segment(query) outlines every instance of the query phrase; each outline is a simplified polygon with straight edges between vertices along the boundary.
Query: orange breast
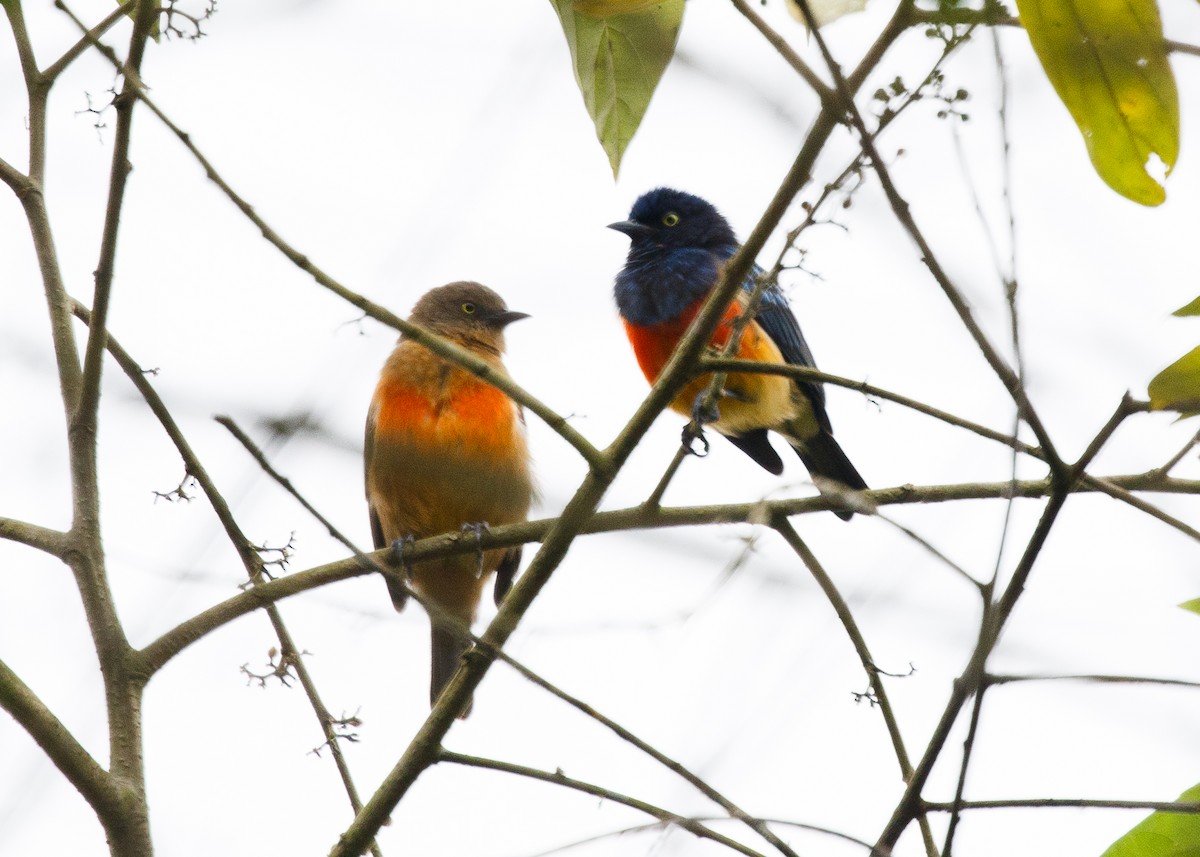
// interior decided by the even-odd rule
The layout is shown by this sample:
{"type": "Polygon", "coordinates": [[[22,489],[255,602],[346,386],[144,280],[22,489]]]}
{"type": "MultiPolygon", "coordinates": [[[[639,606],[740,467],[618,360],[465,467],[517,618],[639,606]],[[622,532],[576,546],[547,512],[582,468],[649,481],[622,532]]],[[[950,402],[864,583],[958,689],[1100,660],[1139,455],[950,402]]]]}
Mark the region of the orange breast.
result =
{"type": "Polygon", "coordinates": [[[462,377],[434,397],[415,388],[404,380],[392,379],[382,380],[375,394],[375,431],[378,438],[397,438],[413,444],[469,453],[487,453],[511,448],[517,420],[516,407],[502,391],[463,373],[462,377]]]}
{"type": "MultiPolygon", "coordinates": [[[[703,304],[703,299],[692,305],[673,321],[651,326],[638,326],[625,321],[626,332],[640,367],[649,382],[654,383],[687,329],[698,314],[703,304]]],[[[736,356],[743,359],[772,360],[772,356],[778,354],[757,324],[752,323],[743,333],[736,356]]],[[[735,302],[727,308],[710,341],[710,345],[715,348],[723,348],[729,340],[734,320],[740,315],[740,306],[735,302]]]]}

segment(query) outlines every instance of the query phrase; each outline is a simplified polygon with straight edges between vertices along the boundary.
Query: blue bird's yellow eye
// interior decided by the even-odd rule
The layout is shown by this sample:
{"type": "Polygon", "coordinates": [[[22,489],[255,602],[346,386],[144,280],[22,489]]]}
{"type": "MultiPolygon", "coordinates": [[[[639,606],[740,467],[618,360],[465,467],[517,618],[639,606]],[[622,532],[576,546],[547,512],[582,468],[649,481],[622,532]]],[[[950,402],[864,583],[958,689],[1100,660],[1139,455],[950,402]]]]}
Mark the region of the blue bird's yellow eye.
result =
{"type": "Polygon", "coordinates": [[[462,311],[467,314],[473,314],[476,310],[476,306],[472,303],[468,302],[462,304],[461,307],[462,311]]]}
{"type": "Polygon", "coordinates": [[[673,227],[680,222],[680,218],[678,214],[674,212],[668,212],[663,216],[662,221],[663,225],[667,227],[673,227]]]}

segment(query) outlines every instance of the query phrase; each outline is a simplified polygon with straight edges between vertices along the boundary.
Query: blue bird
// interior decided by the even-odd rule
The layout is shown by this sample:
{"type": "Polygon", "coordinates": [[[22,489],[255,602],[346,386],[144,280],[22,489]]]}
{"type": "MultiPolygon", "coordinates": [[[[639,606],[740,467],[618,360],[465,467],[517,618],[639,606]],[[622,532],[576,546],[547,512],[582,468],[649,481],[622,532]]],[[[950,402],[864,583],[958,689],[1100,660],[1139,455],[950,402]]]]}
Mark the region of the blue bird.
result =
{"type": "MultiPolygon", "coordinates": [[[[617,306],[641,369],[649,382],[654,383],[739,245],[731,226],[715,207],[702,198],[670,188],[657,188],[642,195],[633,206],[628,219],[608,226],[629,236],[631,244],[626,263],[616,278],[614,290],[617,306]]],[[[795,451],[812,476],[832,480],[854,490],[866,489],[866,484],[834,438],[821,383],[779,375],[729,373],[715,415],[705,421],[766,470],[779,475],[784,464],[768,439],[768,431],[780,434],[795,451]]],[[[735,357],[770,363],[815,367],[815,361],[786,298],[775,283],[763,292],[755,318],[746,326],[735,357]]],[[[733,322],[744,310],[762,272],[756,264],[711,339],[711,346],[722,349],[729,339],[733,322]]],[[[703,374],[690,382],[670,405],[676,411],[690,417],[712,378],[703,374]]],[[[840,509],[834,513],[846,521],[853,513],[840,509]]]]}

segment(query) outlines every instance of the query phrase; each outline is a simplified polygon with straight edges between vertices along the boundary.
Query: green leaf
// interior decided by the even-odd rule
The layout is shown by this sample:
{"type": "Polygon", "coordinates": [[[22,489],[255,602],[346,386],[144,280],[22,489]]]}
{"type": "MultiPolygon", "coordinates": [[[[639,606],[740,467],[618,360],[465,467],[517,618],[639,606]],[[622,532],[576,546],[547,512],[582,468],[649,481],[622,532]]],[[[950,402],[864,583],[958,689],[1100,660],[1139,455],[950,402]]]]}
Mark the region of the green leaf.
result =
{"type": "Polygon", "coordinates": [[[1195,316],[1200,315],[1200,297],[1198,297],[1188,304],[1175,311],[1171,314],[1178,317],[1195,316]]]}
{"type": "MultiPolygon", "coordinates": [[[[1115,842],[1103,853],[1102,857],[1200,857],[1200,814],[1155,812],[1144,820],[1115,842]]],[[[1187,790],[1178,798],[1178,802],[1200,802],[1200,784],[1187,790]]]]}
{"type": "MultiPolygon", "coordinates": [[[[155,43],[159,43],[161,38],[160,25],[160,17],[156,10],[155,17],[151,25],[148,35],[155,43]]],[[[138,2],[132,2],[125,14],[132,20],[136,22],[138,9],[138,2]]],[[[117,6],[123,5],[124,0],[117,0],[117,6]]]]}
{"type": "Polygon", "coordinates": [[[1200,598],[1196,598],[1182,603],[1178,605],[1181,608],[1195,613],[1200,614],[1200,598]]]}
{"type": "Polygon", "coordinates": [[[638,127],[660,78],[673,55],[683,14],[684,0],[660,0],[652,3],[645,0],[551,0],[559,16],[571,53],[576,79],[600,140],[616,177],[625,150],[638,127]]]}
{"type": "MultiPolygon", "coordinates": [[[[808,0],[808,6],[819,27],[823,27],[844,16],[862,11],[866,5],[866,0],[808,0]]],[[[806,27],[806,22],[798,0],[785,0],[785,6],[793,18],[806,27]]]]}
{"type": "Polygon", "coordinates": [[[1174,410],[1183,412],[1188,415],[1200,413],[1200,347],[1197,347],[1163,370],[1150,381],[1148,388],[1151,410],[1174,410]]]}
{"type": "Polygon", "coordinates": [[[1165,190],[1146,170],[1147,161],[1156,154],[1169,174],[1175,163],[1179,145],[1179,111],[1176,84],[1168,62],[1160,16],[1155,0],[1017,0],[1019,15],[1046,74],[1082,133],[1093,164],[1100,177],[1121,195],[1144,205],[1157,205],[1165,200],[1165,190]]]}

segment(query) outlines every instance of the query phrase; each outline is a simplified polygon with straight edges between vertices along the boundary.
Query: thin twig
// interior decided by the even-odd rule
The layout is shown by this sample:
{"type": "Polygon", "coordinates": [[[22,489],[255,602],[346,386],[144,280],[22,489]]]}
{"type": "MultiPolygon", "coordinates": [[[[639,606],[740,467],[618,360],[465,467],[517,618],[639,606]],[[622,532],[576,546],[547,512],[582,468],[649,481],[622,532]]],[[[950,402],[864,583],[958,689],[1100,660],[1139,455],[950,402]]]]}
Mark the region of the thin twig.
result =
{"type": "MultiPolygon", "coordinates": [[[[80,56],[111,28],[125,17],[133,7],[137,0],[124,0],[103,19],[93,27],[58,59],[42,72],[42,77],[47,85],[52,85],[75,59],[80,56]]],[[[54,6],[71,15],[62,0],[56,0],[54,6]]]]}
{"type": "Polygon", "coordinates": [[[759,31],[781,56],[805,81],[823,103],[831,102],[834,92],[791,47],[781,35],[768,25],[746,0],[731,0],[735,8],[759,31]]]}
{"type": "Polygon", "coordinates": [[[745,824],[787,857],[796,857],[795,852],[784,842],[761,820],[750,816],[706,782],[679,762],[669,757],[619,724],[599,712],[591,706],[554,685],[511,658],[500,650],[495,656],[513,668],[528,680],[575,708],[602,725],[688,782],[727,812],[730,817],[745,824]]]}
{"type": "Polygon", "coordinates": [[[1110,684],[1145,684],[1200,689],[1200,681],[1140,676],[1105,674],[1018,675],[1010,674],[989,674],[984,678],[986,685],[999,685],[1022,682],[1063,681],[1077,681],[1110,684]]]}
{"type": "Polygon", "coordinates": [[[84,361],[81,394],[72,414],[72,431],[92,436],[93,457],[103,362],[107,332],[107,321],[115,270],[120,220],[124,203],[127,180],[132,168],[130,153],[134,112],[137,101],[133,96],[134,82],[140,81],[140,70],[150,29],[158,14],[157,2],[153,0],[137,0],[137,9],[126,61],[121,66],[122,88],[113,100],[117,121],[111,161],[104,223],[101,238],[100,254],[94,274],[95,285],[84,361]]]}
{"type": "Polygon", "coordinates": [[[325,527],[330,536],[338,541],[357,555],[365,556],[354,543],[339,530],[323,515],[296,489],[288,478],[284,476],[272,466],[262,449],[244,432],[230,416],[219,415],[213,418],[231,433],[253,458],[263,471],[269,475],[300,503],[305,509],[325,527]]]}
{"type": "Polygon", "coordinates": [[[962,817],[960,810],[963,806],[966,780],[977,737],[986,687],[986,683],[979,688],[974,697],[967,733],[963,743],[963,751],[955,790],[954,807],[947,828],[942,850],[943,857],[952,857],[953,846],[956,833],[962,817]]]}
{"type": "Polygon", "coordinates": [[[927,812],[951,812],[957,809],[965,810],[1031,808],[1096,808],[1119,809],[1149,809],[1158,812],[1186,814],[1200,814],[1200,802],[1143,801],[1127,800],[1075,799],[1044,798],[1038,799],[982,800],[964,801],[960,804],[937,802],[926,802],[922,805],[927,812]]]}
{"type": "MultiPolygon", "coordinates": [[[[943,564],[952,570],[962,579],[970,583],[977,592],[981,591],[984,586],[965,569],[946,555],[925,538],[910,528],[894,520],[887,516],[877,512],[875,517],[896,529],[922,547],[943,564]]],[[[1009,499],[1010,503],[1015,499],[1015,495],[1010,495],[1009,499]]]]}
{"type": "Polygon", "coordinates": [[[638,810],[656,818],[661,822],[676,826],[700,838],[710,840],[749,857],[764,857],[760,853],[689,818],[669,811],[635,798],[602,787],[566,776],[561,771],[547,772],[525,766],[460,754],[443,749],[438,752],[436,761],[508,773],[565,787],[638,810]]]}
{"type": "Polygon", "coordinates": [[[786,364],[771,364],[748,360],[710,357],[701,361],[700,369],[787,375],[803,380],[810,380],[842,387],[872,397],[886,399],[902,406],[927,415],[953,426],[965,429],[980,436],[1006,445],[1023,453],[1045,460],[1038,447],[1030,445],[1011,435],[996,431],[895,392],[864,382],[835,375],[809,367],[786,364]]]}
{"type": "MultiPolygon", "coordinates": [[[[890,737],[903,781],[911,781],[914,770],[878,667],[848,605],[815,555],[786,518],[779,515],[771,524],[800,558],[832,606],[853,646],[868,677],[871,690],[871,703],[878,707],[890,737]]],[[[932,855],[936,855],[932,832],[927,820],[922,814],[918,819],[927,851],[932,855]]]]}
{"type": "MultiPolygon", "coordinates": [[[[548,857],[590,844],[608,839],[621,837],[626,835],[665,829],[668,825],[662,821],[625,828],[595,835],[530,855],[527,857],[548,857]]],[[[870,844],[847,834],[827,828],[784,819],[770,818],[755,819],[765,824],[792,827],[803,830],[827,835],[866,849],[871,848],[870,844]]],[[[730,820],[717,817],[691,816],[692,821],[709,823],[730,820]]]]}
{"type": "Polygon", "coordinates": [[[1180,450],[1165,463],[1161,466],[1151,471],[1152,474],[1159,475],[1166,475],[1178,465],[1200,442],[1200,432],[1196,433],[1180,450]]]}

